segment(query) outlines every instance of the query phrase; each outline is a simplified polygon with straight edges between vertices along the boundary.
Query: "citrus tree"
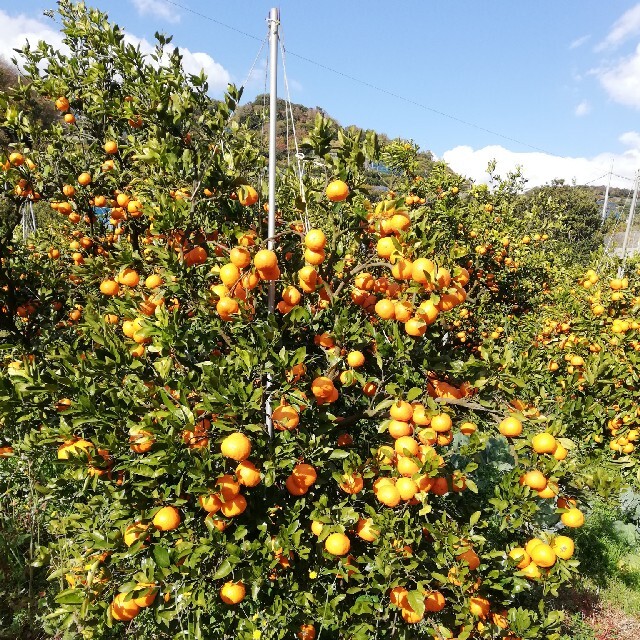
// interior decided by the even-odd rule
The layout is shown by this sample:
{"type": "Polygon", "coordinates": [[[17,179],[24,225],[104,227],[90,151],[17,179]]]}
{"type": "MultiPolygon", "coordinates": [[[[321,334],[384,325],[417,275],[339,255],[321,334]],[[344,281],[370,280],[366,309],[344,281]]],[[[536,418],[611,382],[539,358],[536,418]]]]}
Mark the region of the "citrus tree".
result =
{"type": "Polygon", "coordinates": [[[505,356],[482,351],[483,328],[516,312],[537,272],[536,261],[494,253],[489,237],[514,198],[509,188],[471,190],[440,165],[419,176],[408,145],[393,143],[384,152],[399,174],[392,193],[376,201],[366,189],[366,164],[380,157],[374,134],[340,129],[321,116],[303,144],[304,178],[285,168],[280,174],[276,236],[268,239],[263,201],[264,151],[258,138],[232,117],[242,93],[231,86],[221,102],[210,99],[205,76],[186,74],[169,38],[158,36],[155,52],[145,57],[103,13],[62,0],[58,8],[71,58],[43,43],[22,51],[23,85],[2,97],[12,141],[1,166],[5,197],[17,213],[30,199],[49,203],[56,219],[26,244],[5,233],[2,245],[1,328],[7,357],[0,378],[4,481],[28,471],[29,503],[43,530],[33,543],[31,563],[47,574],[40,613],[46,630],[63,637],[118,638],[126,631],[140,638],[490,638],[556,638],[561,615],[545,608],[545,601],[576,573],[570,530],[584,521],[572,475],[578,463],[564,443],[567,426],[506,393],[505,356]],[[49,98],[60,114],[48,128],[14,107],[26,91],[49,98]],[[497,288],[486,267],[490,258],[500,270],[497,288]],[[276,311],[269,312],[268,290],[276,290],[276,311]],[[518,260],[530,271],[518,281],[518,260]]]}

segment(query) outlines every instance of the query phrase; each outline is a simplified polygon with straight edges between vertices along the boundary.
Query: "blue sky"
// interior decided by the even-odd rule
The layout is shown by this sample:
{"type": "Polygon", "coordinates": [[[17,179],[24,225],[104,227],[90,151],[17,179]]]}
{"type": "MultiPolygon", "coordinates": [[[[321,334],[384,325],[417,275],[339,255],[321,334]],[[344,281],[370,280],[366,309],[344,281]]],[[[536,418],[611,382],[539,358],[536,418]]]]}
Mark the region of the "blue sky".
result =
{"type": "MultiPolygon", "coordinates": [[[[482,181],[487,160],[496,157],[503,172],[520,163],[532,184],[558,177],[585,183],[606,173],[613,160],[614,172],[629,178],[640,165],[640,3],[630,0],[542,0],[531,2],[459,0],[384,2],[380,0],[325,1],[281,0],[282,25],[292,100],[310,106],[320,105],[343,124],[353,124],[413,140],[465,174],[482,181]],[[363,85],[295,57],[294,52],[420,104],[495,132],[489,133],[363,85]]],[[[261,43],[163,0],[92,0],[91,4],[105,10],[134,38],[151,42],[156,30],[174,34],[174,43],[186,49],[185,60],[194,69],[201,65],[211,73],[213,92],[219,94],[228,79],[240,83],[245,78],[261,43]]],[[[19,3],[0,2],[0,55],[24,37],[55,39],[55,24],[42,16],[42,10],[55,6],[53,0],[23,0],[19,3]]],[[[273,2],[258,0],[177,0],[178,4],[260,38],[266,34],[265,19],[273,2]]],[[[249,99],[263,90],[265,50],[245,95],[249,99]]],[[[631,182],[617,179],[621,186],[631,182]]]]}

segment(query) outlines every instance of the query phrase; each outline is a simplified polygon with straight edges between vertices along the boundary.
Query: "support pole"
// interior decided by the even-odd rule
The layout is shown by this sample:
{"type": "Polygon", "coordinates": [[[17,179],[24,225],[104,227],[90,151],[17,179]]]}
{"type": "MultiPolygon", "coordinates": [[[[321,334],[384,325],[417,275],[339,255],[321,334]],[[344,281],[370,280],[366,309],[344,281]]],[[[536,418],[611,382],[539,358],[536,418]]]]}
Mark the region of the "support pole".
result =
{"type": "Polygon", "coordinates": [[[637,170],[634,183],[634,191],[631,205],[627,221],[623,243],[622,252],[622,263],[619,267],[617,277],[622,278],[625,271],[628,246],[630,233],[634,217],[635,210],[637,202],[638,190],[638,185],[640,178],[640,171],[637,170]]]}
{"type": "Polygon", "coordinates": [[[603,223],[606,217],[609,198],[609,194],[611,182],[613,166],[613,161],[612,161],[610,170],[608,183],[606,189],[601,219],[603,223]]]}
{"type": "MultiPolygon", "coordinates": [[[[276,201],[275,197],[276,181],[276,135],[277,113],[277,73],[280,15],[278,8],[272,8],[268,17],[270,53],[269,63],[270,77],[270,106],[269,129],[269,164],[268,187],[269,191],[268,204],[268,233],[267,248],[271,250],[275,248],[275,238],[276,201]]],[[[266,424],[269,437],[273,438],[273,427],[271,397],[272,389],[271,374],[267,374],[266,399],[266,424]]],[[[270,315],[275,313],[275,281],[269,281],[268,296],[268,311],[270,315]]]]}

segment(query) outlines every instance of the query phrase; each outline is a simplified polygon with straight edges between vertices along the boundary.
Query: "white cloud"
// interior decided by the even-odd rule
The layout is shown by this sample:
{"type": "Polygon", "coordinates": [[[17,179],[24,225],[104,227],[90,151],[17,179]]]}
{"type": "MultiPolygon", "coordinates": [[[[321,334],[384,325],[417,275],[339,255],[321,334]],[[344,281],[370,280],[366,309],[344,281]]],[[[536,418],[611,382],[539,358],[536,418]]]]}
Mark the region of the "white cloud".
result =
{"type": "MultiPolygon", "coordinates": [[[[68,48],[62,43],[63,35],[43,19],[35,19],[22,14],[13,17],[0,9],[0,56],[8,61],[13,57],[17,55],[13,49],[23,47],[27,40],[34,47],[40,40],[44,40],[56,48],[68,54],[68,48]]],[[[229,72],[208,54],[203,52],[195,52],[183,47],[178,47],[183,59],[183,67],[189,73],[198,75],[202,69],[207,74],[211,94],[222,94],[231,80],[229,72]]],[[[154,50],[154,46],[145,39],[128,33],[124,36],[128,42],[134,45],[139,45],[143,53],[148,54],[154,50]]]]}
{"type": "Polygon", "coordinates": [[[612,185],[627,188],[631,188],[636,169],[640,166],[640,133],[633,131],[622,134],[619,138],[620,142],[628,148],[621,153],[603,153],[591,158],[577,157],[561,157],[539,152],[514,152],[497,145],[489,146],[475,150],[468,146],[459,146],[444,153],[442,158],[454,171],[479,183],[487,183],[489,178],[486,172],[488,163],[496,159],[498,174],[503,175],[521,166],[524,177],[528,180],[527,187],[543,185],[554,179],[563,179],[569,183],[574,181],[578,184],[605,184],[613,161],[615,174],[612,178],[612,185]]]}
{"type": "Polygon", "coordinates": [[[589,40],[591,36],[589,35],[585,35],[583,36],[578,38],[572,41],[569,46],[569,49],[575,49],[580,47],[584,44],[589,40]]]}
{"type": "Polygon", "coordinates": [[[161,0],[132,0],[133,4],[138,12],[140,16],[150,15],[169,21],[167,22],[175,23],[179,22],[181,18],[180,14],[176,13],[176,7],[172,6],[161,0]]]}
{"type": "Polygon", "coordinates": [[[576,106],[574,114],[579,117],[587,115],[591,111],[591,107],[588,101],[584,100],[576,106]]]}
{"type": "Polygon", "coordinates": [[[22,14],[11,16],[0,9],[0,56],[9,62],[13,56],[19,58],[14,49],[23,47],[27,41],[34,48],[41,39],[59,49],[66,50],[62,42],[62,35],[48,23],[22,14]]]}
{"type": "Polygon", "coordinates": [[[611,99],[624,105],[640,108],[640,45],[638,45],[634,53],[629,56],[621,58],[609,66],[594,69],[590,72],[596,76],[611,99]]]}
{"type": "Polygon", "coordinates": [[[601,51],[619,46],[628,39],[640,33],[640,3],[638,3],[623,14],[613,25],[604,40],[596,46],[596,51],[601,51]]]}

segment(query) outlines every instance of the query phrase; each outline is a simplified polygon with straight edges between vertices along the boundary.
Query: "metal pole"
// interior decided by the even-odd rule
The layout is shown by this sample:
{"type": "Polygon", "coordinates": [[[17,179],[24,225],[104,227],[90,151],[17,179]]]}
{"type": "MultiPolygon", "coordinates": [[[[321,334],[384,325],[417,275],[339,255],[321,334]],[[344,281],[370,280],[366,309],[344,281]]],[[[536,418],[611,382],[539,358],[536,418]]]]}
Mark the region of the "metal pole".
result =
{"type": "MultiPolygon", "coordinates": [[[[275,238],[276,201],[275,197],[276,179],[276,135],[277,113],[277,78],[278,48],[280,17],[279,9],[272,8],[268,17],[269,29],[270,53],[270,109],[269,132],[269,167],[268,186],[269,190],[268,205],[268,234],[267,247],[272,251],[275,247],[275,238]]],[[[272,382],[271,375],[267,373],[266,424],[269,437],[273,438],[273,427],[271,398],[272,382]]],[[[275,314],[275,281],[269,281],[268,298],[268,314],[275,314]]]]}
{"type": "Polygon", "coordinates": [[[636,171],[634,186],[634,191],[626,227],[622,250],[622,263],[618,269],[618,278],[623,277],[625,269],[629,238],[634,216],[638,193],[638,183],[640,179],[640,171],[636,171]]]}
{"type": "MultiPolygon", "coordinates": [[[[270,107],[269,134],[269,170],[268,185],[269,189],[268,234],[268,248],[273,250],[275,246],[274,238],[275,234],[276,203],[275,198],[276,176],[276,135],[277,113],[277,80],[278,46],[280,16],[278,8],[272,8],[269,15],[270,39],[270,107]]],[[[275,282],[270,280],[269,293],[269,313],[275,313],[275,282]]]]}
{"type": "Polygon", "coordinates": [[[604,222],[606,215],[609,197],[609,193],[611,182],[612,173],[613,167],[613,161],[612,161],[610,170],[609,175],[609,180],[606,189],[601,218],[602,222],[604,222]]]}

